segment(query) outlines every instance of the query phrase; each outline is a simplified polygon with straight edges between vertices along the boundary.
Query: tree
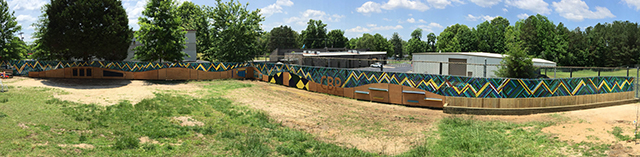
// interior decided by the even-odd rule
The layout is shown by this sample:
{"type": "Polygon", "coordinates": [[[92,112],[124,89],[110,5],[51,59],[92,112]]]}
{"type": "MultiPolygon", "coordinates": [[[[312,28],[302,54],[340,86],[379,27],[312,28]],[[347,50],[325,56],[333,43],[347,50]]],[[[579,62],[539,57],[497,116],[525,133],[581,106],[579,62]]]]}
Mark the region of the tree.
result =
{"type": "Polygon", "coordinates": [[[371,35],[371,34],[366,33],[360,38],[355,40],[357,41],[356,46],[357,49],[367,49],[370,51],[386,51],[388,55],[389,54],[393,54],[394,50],[393,49],[393,45],[385,38],[381,35],[377,33],[375,35],[371,35]]]}
{"type": "Polygon", "coordinates": [[[394,32],[391,39],[389,41],[393,46],[395,56],[399,58],[402,58],[403,54],[403,40],[402,40],[397,32],[394,32]]]}
{"type": "Polygon", "coordinates": [[[532,58],[527,54],[526,49],[521,46],[522,42],[517,39],[517,33],[512,27],[508,27],[506,34],[506,45],[508,50],[505,56],[501,62],[501,66],[499,68],[496,72],[496,75],[500,77],[515,78],[533,78],[537,77],[536,69],[533,65],[532,58]]]}
{"type": "Polygon", "coordinates": [[[344,31],[337,29],[335,30],[331,30],[328,34],[328,41],[327,46],[333,48],[344,48],[347,46],[348,38],[347,39],[344,35],[344,31]]]}
{"type": "Polygon", "coordinates": [[[477,42],[475,32],[465,25],[456,24],[451,26],[450,26],[443,30],[437,38],[438,42],[436,43],[438,50],[448,52],[468,52],[476,50],[477,42]]]}
{"type": "Polygon", "coordinates": [[[416,39],[421,40],[422,36],[422,32],[424,31],[420,28],[415,29],[413,32],[412,30],[411,37],[412,39],[416,39]]]}
{"type": "Polygon", "coordinates": [[[244,5],[233,0],[225,3],[221,2],[221,0],[217,0],[217,4],[212,13],[213,21],[211,29],[214,46],[205,52],[206,57],[211,61],[230,62],[243,62],[252,60],[256,56],[262,54],[261,50],[256,41],[262,36],[262,30],[259,23],[265,20],[261,15],[259,9],[252,11],[248,10],[248,4],[244,5]]]}
{"type": "Polygon", "coordinates": [[[209,15],[210,7],[206,6],[199,6],[189,1],[185,1],[177,8],[177,12],[179,17],[181,17],[182,23],[182,27],[186,30],[196,30],[196,53],[202,53],[206,50],[210,48],[212,43],[209,28],[208,22],[210,18],[209,15]]]}
{"type": "Polygon", "coordinates": [[[38,31],[35,36],[41,39],[36,41],[41,49],[46,50],[41,52],[49,54],[41,54],[44,58],[51,59],[74,59],[90,60],[94,59],[115,60],[122,60],[126,58],[128,53],[128,48],[131,43],[133,33],[129,26],[126,12],[119,0],[53,0],[50,4],[46,4],[43,8],[44,12],[39,24],[36,24],[38,31]]]}
{"type": "Polygon", "coordinates": [[[272,51],[278,48],[280,49],[284,49],[299,48],[298,43],[298,33],[292,29],[288,26],[279,26],[281,27],[276,27],[271,30],[269,39],[268,46],[269,51],[272,51]]]}
{"type": "Polygon", "coordinates": [[[14,16],[14,12],[10,12],[8,4],[5,0],[0,0],[0,25],[0,42],[0,60],[12,60],[21,59],[25,57],[20,51],[24,46],[24,42],[19,38],[15,34],[21,30],[21,26],[17,25],[16,17],[14,16]]]}
{"type": "Polygon", "coordinates": [[[521,31],[520,38],[523,42],[523,47],[529,50],[528,53],[534,57],[538,57],[557,62],[559,58],[555,58],[556,55],[554,39],[556,35],[555,32],[556,26],[545,16],[539,14],[535,15],[529,16],[526,20],[517,22],[518,29],[521,31]]]}
{"type": "Polygon", "coordinates": [[[311,19],[306,23],[308,24],[306,29],[302,31],[302,42],[304,47],[307,48],[322,48],[326,47],[325,45],[325,41],[327,38],[327,31],[326,27],[327,25],[322,23],[322,20],[315,20],[311,19]]]}
{"type": "Polygon", "coordinates": [[[428,48],[428,44],[425,42],[420,40],[420,39],[422,36],[422,29],[418,28],[411,33],[412,38],[410,39],[409,40],[406,45],[406,49],[409,56],[411,58],[413,53],[426,52],[428,48]]]}
{"type": "Polygon", "coordinates": [[[154,61],[158,60],[161,62],[164,60],[174,62],[178,62],[182,61],[184,57],[188,55],[182,51],[186,42],[185,31],[182,25],[181,18],[177,15],[176,5],[174,0],[150,0],[142,13],[145,16],[139,18],[140,30],[135,33],[136,38],[142,45],[135,48],[135,58],[142,61],[154,61]]]}
{"type": "Polygon", "coordinates": [[[435,34],[433,33],[429,33],[427,36],[427,48],[426,52],[436,52],[437,49],[436,44],[436,40],[437,38],[435,34]]]}

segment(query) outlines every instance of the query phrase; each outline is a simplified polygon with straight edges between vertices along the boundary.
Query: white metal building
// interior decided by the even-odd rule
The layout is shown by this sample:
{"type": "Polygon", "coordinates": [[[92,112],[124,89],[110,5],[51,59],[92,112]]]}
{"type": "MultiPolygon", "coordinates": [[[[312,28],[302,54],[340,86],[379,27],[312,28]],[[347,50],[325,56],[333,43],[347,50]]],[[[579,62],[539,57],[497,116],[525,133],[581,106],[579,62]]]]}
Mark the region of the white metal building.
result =
{"type": "MultiPolygon", "coordinates": [[[[485,66],[481,65],[471,65],[474,64],[485,64],[485,59],[487,64],[500,64],[505,55],[492,53],[478,52],[455,52],[439,53],[413,53],[413,72],[418,73],[436,74],[449,75],[477,77],[484,77],[484,70],[485,66]],[[443,63],[441,69],[439,63],[434,62],[453,62],[470,63],[468,64],[451,64],[443,63]],[[424,62],[419,62],[422,61],[429,61],[432,63],[424,62]]],[[[534,66],[556,66],[555,62],[550,61],[538,58],[533,58],[532,61],[534,66]]],[[[496,77],[494,72],[498,70],[498,66],[486,66],[486,77],[496,77]]]]}
{"type": "MultiPolygon", "coordinates": [[[[187,37],[185,46],[186,46],[184,50],[182,51],[189,55],[188,57],[184,57],[184,61],[187,62],[195,62],[197,57],[196,50],[196,30],[188,30],[186,34],[184,35],[187,37]]],[[[123,61],[136,61],[138,60],[133,60],[134,55],[134,51],[133,49],[138,46],[142,46],[140,42],[136,42],[136,39],[134,38],[128,50],[128,55],[126,59],[123,61]]]]}

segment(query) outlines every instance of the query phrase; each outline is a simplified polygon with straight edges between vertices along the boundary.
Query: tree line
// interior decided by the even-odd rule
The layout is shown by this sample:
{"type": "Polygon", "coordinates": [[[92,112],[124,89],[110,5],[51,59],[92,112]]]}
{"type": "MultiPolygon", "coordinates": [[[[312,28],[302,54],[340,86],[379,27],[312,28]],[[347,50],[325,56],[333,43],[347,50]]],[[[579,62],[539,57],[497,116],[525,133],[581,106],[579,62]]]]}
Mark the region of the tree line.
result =
{"type": "Polygon", "coordinates": [[[267,31],[262,30],[260,24],[264,19],[259,10],[248,10],[247,5],[233,0],[226,2],[217,0],[215,7],[194,4],[188,1],[178,5],[175,0],[149,0],[138,22],[140,30],[134,32],[128,25],[127,15],[120,0],[53,0],[42,8],[42,14],[37,22],[33,25],[36,29],[34,44],[28,45],[16,35],[21,29],[5,0],[0,0],[0,42],[0,59],[5,60],[29,58],[45,60],[87,60],[100,59],[117,61],[127,58],[127,50],[133,39],[143,45],[135,48],[135,59],[143,61],[160,61],[179,62],[186,54],[182,51],[186,40],[184,36],[185,30],[196,30],[197,57],[202,60],[232,62],[248,61],[257,56],[269,53],[276,49],[302,48],[311,49],[328,47],[333,48],[366,49],[373,51],[387,51],[389,56],[399,57],[410,56],[414,53],[429,52],[484,52],[506,54],[510,44],[521,49],[527,56],[547,59],[564,66],[634,66],[640,62],[640,28],[637,23],[626,21],[616,21],[583,28],[567,29],[562,22],[556,24],[543,15],[533,15],[512,24],[509,20],[499,17],[481,23],[474,27],[458,24],[448,26],[438,35],[430,33],[423,38],[423,31],[418,28],[411,33],[408,40],[403,40],[396,31],[389,40],[378,33],[373,34],[365,33],[358,37],[350,39],[344,36],[344,30],[327,30],[327,25],[320,20],[309,19],[306,29],[298,32],[287,26],[280,26],[267,31]]]}
{"type": "Polygon", "coordinates": [[[406,54],[410,57],[413,53],[430,52],[484,52],[506,54],[510,44],[519,44],[512,46],[522,49],[527,56],[546,59],[557,63],[562,66],[597,66],[601,67],[634,66],[640,62],[640,28],[637,23],[626,21],[615,21],[611,23],[597,24],[584,29],[578,28],[570,30],[561,22],[556,25],[546,17],[538,14],[518,21],[513,25],[507,19],[500,17],[480,23],[474,29],[460,23],[446,27],[438,36],[431,32],[423,39],[423,29],[418,28],[412,32],[408,41],[403,40],[396,31],[389,40],[377,33],[373,35],[366,33],[359,37],[348,39],[344,36],[344,32],[340,30],[332,30],[327,34],[326,26],[322,21],[310,20],[306,29],[299,34],[288,26],[282,26],[274,28],[263,36],[260,45],[264,46],[266,52],[270,52],[277,48],[312,48],[337,47],[355,49],[368,49],[372,51],[387,51],[389,56],[402,57],[406,54]],[[514,33],[507,34],[508,30],[514,33]]]}

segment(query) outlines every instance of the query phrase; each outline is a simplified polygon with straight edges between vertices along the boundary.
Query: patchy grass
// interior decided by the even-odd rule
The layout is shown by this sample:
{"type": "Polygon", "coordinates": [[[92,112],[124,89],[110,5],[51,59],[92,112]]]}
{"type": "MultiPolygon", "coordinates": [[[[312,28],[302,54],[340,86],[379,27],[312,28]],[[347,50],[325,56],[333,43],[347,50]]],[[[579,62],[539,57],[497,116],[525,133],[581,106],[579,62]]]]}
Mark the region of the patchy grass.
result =
{"type": "MultiPolygon", "coordinates": [[[[312,134],[285,127],[272,121],[266,113],[242,106],[220,96],[232,89],[252,87],[252,85],[229,80],[188,82],[202,85],[206,90],[201,98],[195,98],[177,93],[156,93],[155,98],[145,99],[134,105],[126,101],[107,107],[91,104],[81,104],[52,98],[52,94],[61,91],[37,87],[16,87],[0,95],[0,152],[0,156],[380,156],[378,155],[319,141],[312,134]],[[183,124],[174,117],[187,117],[204,125],[191,126],[183,124]]],[[[609,145],[585,142],[575,144],[559,141],[541,131],[541,129],[559,122],[569,121],[566,117],[558,114],[551,114],[552,122],[542,122],[514,123],[499,121],[483,121],[470,118],[450,117],[438,121],[438,131],[426,132],[428,138],[421,144],[400,156],[563,156],[577,154],[587,156],[599,156],[609,149],[609,145]]],[[[366,136],[375,136],[374,132],[387,132],[384,127],[389,124],[377,122],[359,123],[343,120],[344,125],[355,125],[363,129],[355,130],[366,136]]],[[[409,115],[398,119],[415,120],[419,119],[409,115]]],[[[622,134],[622,130],[613,129],[612,134],[622,134]]],[[[355,116],[350,114],[343,116],[355,116]]]]}
{"type": "MultiPolygon", "coordinates": [[[[598,74],[597,70],[583,70],[573,71],[573,75],[568,70],[565,72],[559,70],[559,68],[556,72],[556,76],[555,78],[568,78],[572,75],[573,79],[574,78],[579,77],[596,77],[599,75],[598,74]]],[[[627,70],[625,69],[621,69],[619,70],[603,70],[600,72],[600,76],[627,76],[627,70]]],[[[546,75],[551,78],[554,78],[554,75],[553,69],[547,69],[546,75]]],[[[634,68],[630,68],[629,71],[629,76],[632,77],[636,76],[636,69],[634,68]]],[[[541,74],[545,74],[543,69],[542,71],[541,69],[541,74]]]]}
{"type": "MultiPolygon", "coordinates": [[[[20,88],[0,95],[0,100],[8,99],[7,103],[3,103],[0,107],[1,113],[9,113],[0,122],[0,139],[0,156],[123,156],[278,156],[282,155],[293,156],[373,156],[377,155],[314,140],[313,136],[307,133],[287,128],[271,121],[266,113],[249,109],[235,104],[229,100],[215,96],[199,99],[181,95],[157,93],[155,98],[145,99],[134,105],[126,101],[110,106],[105,107],[92,104],[82,104],[54,99],[46,88],[20,88]],[[183,126],[172,117],[187,116],[205,125],[199,126],[183,126]],[[145,141],[142,137],[150,139],[145,141]],[[88,145],[92,147],[82,147],[88,145]]],[[[208,87],[214,95],[230,89],[241,88],[251,86],[236,82],[215,81],[208,87]]]]}
{"type": "Polygon", "coordinates": [[[568,154],[581,154],[589,156],[598,155],[603,155],[608,148],[608,145],[604,145],[589,143],[583,143],[571,145],[565,142],[559,141],[542,132],[541,129],[554,124],[554,122],[532,122],[520,124],[500,121],[486,121],[476,120],[469,118],[449,117],[441,120],[438,126],[438,131],[434,132],[426,141],[425,144],[417,146],[412,150],[399,156],[564,156],[568,154]],[[566,151],[560,151],[563,147],[566,151]]]}

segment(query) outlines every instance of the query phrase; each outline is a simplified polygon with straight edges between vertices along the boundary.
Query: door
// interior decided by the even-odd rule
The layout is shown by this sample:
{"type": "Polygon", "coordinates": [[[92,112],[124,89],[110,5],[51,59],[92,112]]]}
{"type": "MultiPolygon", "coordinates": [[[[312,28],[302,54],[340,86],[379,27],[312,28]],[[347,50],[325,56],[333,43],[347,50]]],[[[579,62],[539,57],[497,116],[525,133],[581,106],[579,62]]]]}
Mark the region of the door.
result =
{"type": "Polygon", "coordinates": [[[462,76],[466,76],[467,66],[466,64],[451,64],[452,62],[463,63],[467,63],[467,59],[457,59],[449,58],[449,62],[450,62],[448,70],[449,75],[462,76]]]}

